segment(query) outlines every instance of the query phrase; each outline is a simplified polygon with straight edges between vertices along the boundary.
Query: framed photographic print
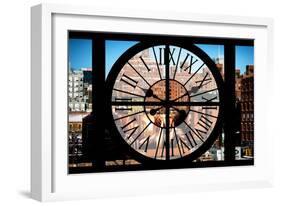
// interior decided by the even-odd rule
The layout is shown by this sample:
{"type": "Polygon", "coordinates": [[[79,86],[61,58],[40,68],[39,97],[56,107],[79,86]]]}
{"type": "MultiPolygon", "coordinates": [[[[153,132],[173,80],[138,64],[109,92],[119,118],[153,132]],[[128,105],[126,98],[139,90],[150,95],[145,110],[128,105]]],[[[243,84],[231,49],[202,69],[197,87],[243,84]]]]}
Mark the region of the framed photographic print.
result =
{"type": "Polygon", "coordinates": [[[254,165],[254,40],[244,39],[227,39],[163,35],[153,35],[121,33],[102,33],[69,31],[68,49],[69,72],[68,97],[69,173],[145,170],[150,169],[201,167],[243,165],[254,165]]]}
{"type": "Polygon", "coordinates": [[[267,90],[261,85],[268,82],[267,75],[270,71],[272,62],[271,55],[272,24],[271,19],[175,14],[168,18],[161,12],[152,13],[140,11],[123,11],[101,10],[54,5],[40,5],[32,8],[32,196],[39,200],[94,197],[149,193],[164,188],[173,188],[171,192],[195,190],[202,190],[202,184],[206,190],[222,187],[249,187],[270,185],[272,163],[270,159],[272,143],[264,113],[265,100],[261,94],[267,90]]]}

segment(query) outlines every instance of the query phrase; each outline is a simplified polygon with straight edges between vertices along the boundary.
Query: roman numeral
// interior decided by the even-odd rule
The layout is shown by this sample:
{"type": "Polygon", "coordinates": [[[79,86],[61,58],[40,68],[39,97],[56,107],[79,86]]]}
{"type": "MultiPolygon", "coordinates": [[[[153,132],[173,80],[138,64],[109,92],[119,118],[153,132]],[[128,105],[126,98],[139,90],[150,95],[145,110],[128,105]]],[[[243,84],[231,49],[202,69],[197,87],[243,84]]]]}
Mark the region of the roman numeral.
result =
{"type": "MultiPolygon", "coordinates": [[[[209,99],[203,96],[202,95],[202,99],[206,101],[204,102],[212,102],[212,101],[217,99],[217,96],[213,97],[212,97],[209,99]]],[[[206,110],[210,109],[217,110],[217,106],[203,106],[202,109],[208,109],[206,110]]]]}
{"type": "Polygon", "coordinates": [[[195,130],[197,130],[204,133],[205,134],[206,134],[212,125],[213,122],[206,117],[206,115],[201,115],[201,116],[197,124],[199,125],[204,129],[206,130],[204,131],[197,129],[195,130]]]}
{"type": "Polygon", "coordinates": [[[137,87],[138,81],[135,80],[125,74],[123,74],[120,80],[121,81],[122,81],[129,85],[135,89],[137,87]]]}
{"type": "MultiPolygon", "coordinates": [[[[191,139],[187,138],[189,141],[189,143],[193,142],[190,140],[194,140],[193,143],[195,142],[196,143],[194,138],[193,134],[195,134],[197,138],[201,140],[203,142],[205,141],[203,140],[204,138],[200,133],[201,131],[200,130],[195,128],[195,130],[190,127],[186,122],[185,120],[184,122],[186,125],[190,130],[187,135],[187,132],[186,135],[185,133],[186,137],[191,137],[189,138],[191,139]]],[[[192,146],[193,148],[193,144],[189,144],[192,146]]],[[[198,144],[194,145],[196,146],[198,144]]]]}
{"type": "Polygon", "coordinates": [[[175,48],[173,48],[171,49],[173,50],[169,49],[169,64],[172,60],[172,64],[175,65],[176,65],[175,61],[173,57],[174,51],[175,53],[175,48]],[[171,53],[171,51],[172,51],[172,52],[171,53]]]}
{"type": "Polygon", "coordinates": [[[146,126],[137,136],[130,144],[130,146],[138,139],[149,126],[149,125],[153,123],[149,122],[146,126]]]}
{"type": "MultiPolygon", "coordinates": [[[[173,128],[175,136],[175,138],[178,148],[180,156],[182,157],[182,154],[179,142],[179,137],[177,135],[176,130],[177,129],[173,128]]],[[[183,152],[184,152],[183,145],[181,144],[183,152]]]]}
{"type": "Polygon", "coordinates": [[[144,152],[147,152],[148,147],[150,139],[150,136],[148,136],[144,142],[139,146],[139,149],[141,149],[145,143],[145,147],[144,152]]]}
{"type": "Polygon", "coordinates": [[[189,133],[185,133],[186,139],[188,140],[189,144],[192,148],[196,146],[198,144],[195,140],[193,135],[191,131],[187,132],[189,133]]]}
{"type": "Polygon", "coordinates": [[[164,65],[164,49],[166,48],[161,48],[160,46],[159,51],[159,65],[164,65]]]}
{"type": "Polygon", "coordinates": [[[162,136],[162,132],[163,128],[161,128],[159,135],[158,141],[157,144],[155,153],[155,157],[154,158],[158,157],[157,156],[160,143],[161,138],[162,136]]]}
{"type": "Polygon", "coordinates": [[[151,70],[147,65],[141,55],[140,58],[143,63],[148,71],[149,73],[151,70]]]}
{"type": "Polygon", "coordinates": [[[188,69],[189,74],[191,74],[192,66],[199,60],[193,57],[193,56],[188,53],[187,54],[185,58],[180,67],[181,68],[185,70],[183,71],[187,71],[188,69]],[[188,66],[184,68],[186,62],[188,58],[189,57],[190,57],[189,60],[188,66]]]}
{"type": "MultiPolygon", "coordinates": [[[[120,111],[121,109],[121,111],[125,110],[132,111],[132,106],[130,105],[121,105],[123,106],[119,105],[121,106],[116,106],[115,109],[115,111],[120,111]]],[[[132,102],[132,98],[115,98],[115,101],[118,102],[118,101],[121,102],[132,102]]]]}
{"type": "Polygon", "coordinates": [[[185,86],[198,72],[200,69],[201,71],[201,67],[202,69],[205,64],[203,64],[205,63],[201,64],[198,68],[190,77],[183,85],[185,86]]]}
{"type": "MultiPolygon", "coordinates": [[[[140,74],[130,62],[127,62],[130,67],[144,80],[148,86],[151,86],[147,80],[140,74]]],[[[148,70],[148,67],[147,68],[148,70]]],[[[150,71],[150,70],[149,69],[149,71],[150,71]]]]}
{"type": "Polygon", "coordinates": [[[206,85],[210,83],[211,82],[211,78],[207,78],[209,74],[210,73],[206,73],[206,74],[202,80],[196,81],[196,83],[199,83],[198,89],[202,88],[201,87],[206,85]],[[204,83],[205,82],[207,83],[204,83]]]}
{"type": "Polygon", "coordinates": [[[159,62],[158,62],[156,54],[155,49],[156,48],[152,47],[153,52],[156,63],[158,71],[158,73],[161,80],[162,78],[162,77],[159,66],[159,62]]]}
{"type": "Polygon", "coordinates": [[[217,96],[214,97],[209,99],[203,96],[202,95],[202,99],[206,101],[204,102],[211,102],[216,99],[217,99],[217,96]]]}
{"type": "Polygon", "coordinates": [[[175,67],[175,71],[173,77],[174,80],[177,72],[177,70],[178,66],[181,54],[182,48],[180,48],[178,55],[177,62],[175,67]]]}
{"type": "MultiPolygon", "coordinates": [[[[165,50],[164,46],[162,49],[160,46],[159,51],[159,65],[163,65],[165,64],[164,59],[164,54],[165,50]]],[[[173,56],[174,53],[176,48],[172,48],[172,49],[173,50],[169,49],[169,64],[172,62],[173,65],[176,65],[176,63],[173,56]]]]}
{"type": "Polygon", "coordinates": [[[170,144],[171,152],[171,156],[174,156],[174,139],[171,139],[171,146],[170,144]]]}
{"type": "Polygon", "coordinates": [[[162,154],[164,154],[164,150],[166,147],[166,142],[165,139],[162,147],[161,156],[161,157],[165,156],[162,154]]]}
{"type": "MultiPolygon", "coordinates": [[[[179,140],[181,148],[183,154],[185,154],[185,149],[183,148],[188,148],[186,149],[190,150],[190,148],[185,141],[180,138],[179,139],[179,140]]],[[[180,147],[179,150],[180,152],[180,147]]]]}
{"type": "Polygon", "coordinates": [[[137,126],[127,129],[129,126],[130,125],[137,120],[135,118],[123,126],[121,128],[125,134],[128,133],[130,134],[127,136],[127,139],[131,139],[130,138],[135,132],[139,127],[140,126],[137,126]]]}

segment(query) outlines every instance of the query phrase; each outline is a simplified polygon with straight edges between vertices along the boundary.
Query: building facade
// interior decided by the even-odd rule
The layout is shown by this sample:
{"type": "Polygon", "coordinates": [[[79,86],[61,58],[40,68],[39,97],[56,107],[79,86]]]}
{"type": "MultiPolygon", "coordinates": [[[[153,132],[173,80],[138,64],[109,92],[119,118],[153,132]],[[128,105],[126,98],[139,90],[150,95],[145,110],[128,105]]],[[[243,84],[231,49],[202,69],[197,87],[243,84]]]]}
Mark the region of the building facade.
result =
{"type": "Polygon", "coordinates": [[[83,163],[83,153],[82,149],[83,143],[82,133],[83,127],[83,118],[90,114],[92,110],[92,68],[81,68],[83,69],[76,70],[70,69],[68,76],[68,112],[69,110],[68,117],[68,141],[69,149],[68,147],[69,159],[69,167],[75,167],[83,165],[85,166],[85,163],[83,163]]]}
{"type": "Polygon", "coordinates": [[[242,146],[248,147],[248,148],[245,155],[250,156],[254,155],[253,154],[254,132],[254,66],[249,64],[246,68],[246,72],[241,81],[241,132],[242,146]]]}
{"type": "Polygon", "coordinates": [[[83,156],[82,148],[83,144],[82,133],[83,124],[82,126],[82,119],[88,115],[90,113],[84,112],[69,112],[68,129],[68,143],[69,149],[68,147],[69,165],[70,167],[74,167],[79,166],[80,163],[81,165],[82,159],[82,154],[83,156]]]}
{"type": "Polygon", "coordinates": [[[69,107],[69,111],[78,112],[84,111],[89,113],[92,109],[92,97],[91,99],[92,92],[91,77],[92,69],[87,68],[83,68],[80,70],[76,70],[70,69],[69,72],[68,87],[69,107]]]}
{"type": "Polygon", "coordinates": [[[244,156],[252,157],[253,155],[254,141],[254,66],[252,65],[247,65],[246,67],[246,71],[244,74],[240,75],[240,71],[236,69],[236,85],[235,89],[237,104],[240,108],[240,122],[241,120],[240,127],[241,145],[243,148],[243,152],[244,156]]]}

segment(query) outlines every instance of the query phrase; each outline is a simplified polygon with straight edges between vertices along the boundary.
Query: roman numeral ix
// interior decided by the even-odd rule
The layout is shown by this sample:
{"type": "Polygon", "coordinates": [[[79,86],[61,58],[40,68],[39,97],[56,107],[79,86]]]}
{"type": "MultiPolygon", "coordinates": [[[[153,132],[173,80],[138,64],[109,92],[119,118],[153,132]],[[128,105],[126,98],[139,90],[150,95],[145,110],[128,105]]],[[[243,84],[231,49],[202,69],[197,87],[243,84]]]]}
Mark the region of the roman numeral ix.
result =
{"type": "MultiPolygon", "coordinates": [[[[165,48],[163,47],[161,48],[160,46],[159,51],[159,65],[163,65],[165,64],[164,60],[164,56],[165,48]]],[[[169,49],[169,64],[171,63],[172,65],[176,65],[176,62],[173,56],[174,53],[176,48],[171,48],[173,49],[169,49]]]]}

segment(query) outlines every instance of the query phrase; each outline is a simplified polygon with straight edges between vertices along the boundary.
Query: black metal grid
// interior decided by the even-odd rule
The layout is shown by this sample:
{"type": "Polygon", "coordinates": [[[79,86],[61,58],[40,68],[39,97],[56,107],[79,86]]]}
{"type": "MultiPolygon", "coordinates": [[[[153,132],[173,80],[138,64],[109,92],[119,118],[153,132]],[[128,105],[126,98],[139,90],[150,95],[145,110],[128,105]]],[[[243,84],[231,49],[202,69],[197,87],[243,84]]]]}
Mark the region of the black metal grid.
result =
{"type": "MultiPolygon", "coordinates": [[[[253,165],[255,160],[235,160],[235,147],[233,137],[232,117],[235,116],[235,46],[254,46],[254,39],[241,39],[215,38],[187,36],[170,36],[162,35],[140,34],[114,33],[95,32],[69,31],[69,38],[88,39],[92,40],[93,65],[92,78],[92,94],[93,110],[92,110],[94,134],[97,138],[92,143],[91,147],[93,150],[92,157],[92,161],[95,165],[95,168],[80,168],[69,168],[69,173],[97,172],[116,171],[125,171],[149,169],[187,168],[202,167],[234,166],[243,165],[253,165]],[[168,41],[172,41],[180,43],[197,44],[207,44],[224,45],[224,91],[228,98],[225,98],[224,107],[223,127],[225,132],[225,157],[224,161],[191,162],[187,165],[176,165],[170,166],[168,163],[167,166],[155,167],[139,165],[127,165],[122,167],[118,166],[105,166],[104,149],[104,141],[106,120],[104,119],[105,114],[103,110],[104,106],[109,107],[110,102],[105,101],[104,90],[105,86],[105,43],[106,40],[143,41],[147,42],[168,41]]],[[[167,128],[166,131],[166,156],[169,160],[169,133],[167,128]]],[[[169,48],[167,44],[163,61],[169,61],[169,48]]],[[[169,122],[169,108],[167,105],[166,110],[166,122],[169,122]]],[[[169,64],[166,64],[166,77],[170,75],[168,70],[169,64]]],[[[169,91],[169,81],[166,81],[166,91],[169,91]]],[[[166,99],[169,99],[169,92],[166,92],[166,99]]],[[[128,104],[132,105],[132,101],[128,104]]]]}

